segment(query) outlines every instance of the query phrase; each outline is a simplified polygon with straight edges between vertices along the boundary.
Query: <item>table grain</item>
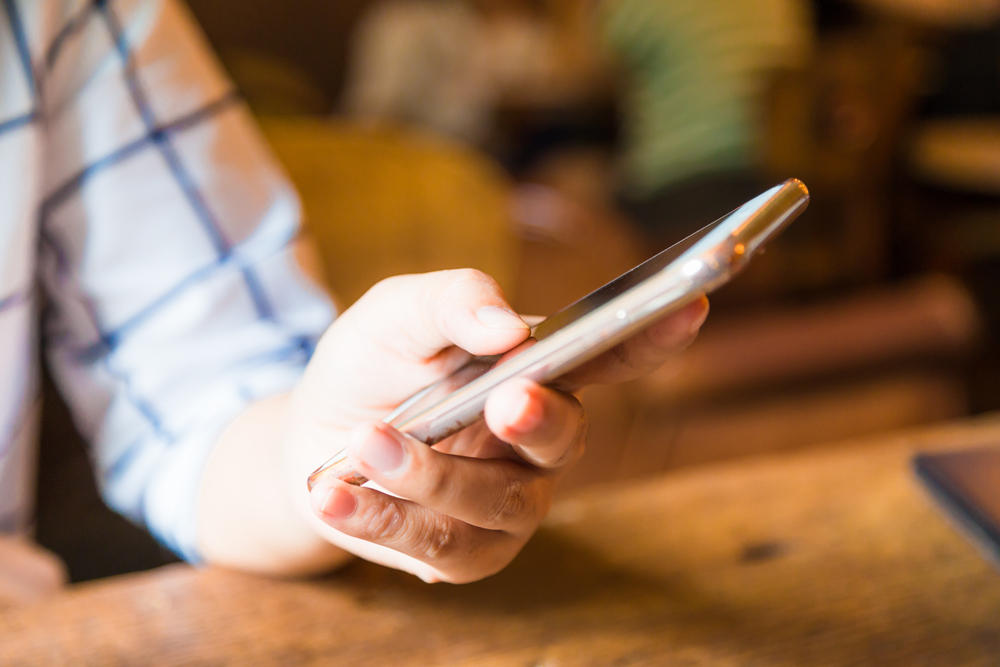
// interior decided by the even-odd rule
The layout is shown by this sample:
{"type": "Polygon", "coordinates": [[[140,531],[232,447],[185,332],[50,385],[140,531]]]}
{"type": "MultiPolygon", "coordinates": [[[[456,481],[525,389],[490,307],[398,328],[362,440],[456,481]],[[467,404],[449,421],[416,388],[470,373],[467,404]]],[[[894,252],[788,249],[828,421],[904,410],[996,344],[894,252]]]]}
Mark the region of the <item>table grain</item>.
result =
{"type": "Polygon", "coordinates": [[[178,566],[76,586],[44,603],[0,613],[0,665],[502,665],[561,667],[572,665],[756,666],[829,665],[1000,665],[1000,575],[945,523],[913,479],[909,461],[913,451],[1000,443],[1000,415],[959,424],[795,454],[676,472],[623,488],[596,488],[557,504],[547,522],[510,567],[485,581],[461,586],[424,584],[408,576],[360,561],[327,578],[308,581],[271,580],[219,569],[178,566]]]}

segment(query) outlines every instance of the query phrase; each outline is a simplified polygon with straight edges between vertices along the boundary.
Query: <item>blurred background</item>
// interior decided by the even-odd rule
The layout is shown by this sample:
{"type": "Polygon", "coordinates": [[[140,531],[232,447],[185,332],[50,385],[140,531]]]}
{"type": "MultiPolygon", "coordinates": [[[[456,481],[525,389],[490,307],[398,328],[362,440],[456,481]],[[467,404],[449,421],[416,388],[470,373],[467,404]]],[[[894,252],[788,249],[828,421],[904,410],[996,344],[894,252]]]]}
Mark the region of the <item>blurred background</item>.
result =
{"type": "MultiPolygon", "coordinates": [[[[586,483],[629,479],[713,461],[795,450],[1000,408],[1000,3],[996,0],[444,0],[188,0],[189,6],[300,192],[329,285],[343,309],[381,277],[471,265],[495,276],[520,312],[548,315],[784,178],[800,177],[813,193],[810,208],[741,278],[712,297],[712,315],[696,344],[655,374],[622,386],[589,388],[582,397],[592,420],[588,453],[565,481],[564,494],[586,483]]],[[[74,581],[150,567],[172,559],[137,529],[105,510],[91,484],[86,453],[49,384],[40,469],[38,540],[67,560],[74,581]]]]}

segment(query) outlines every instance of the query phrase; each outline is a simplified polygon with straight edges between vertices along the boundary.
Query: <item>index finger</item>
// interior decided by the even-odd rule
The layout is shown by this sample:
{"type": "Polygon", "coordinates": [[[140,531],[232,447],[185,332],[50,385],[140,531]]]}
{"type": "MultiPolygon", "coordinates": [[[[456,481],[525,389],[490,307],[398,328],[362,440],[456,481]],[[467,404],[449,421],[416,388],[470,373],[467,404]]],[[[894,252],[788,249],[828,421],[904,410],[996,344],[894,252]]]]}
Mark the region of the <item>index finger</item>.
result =
{"type": "Polygon", "coordinates": [[[607,351],[569,372],[559,380],[558,386],[565,390],[572,390],[588,384],[612,384],[636,378],[654,371],[672,356],[677,354],[693,342],[709,311],[709,301],[704,295],[678,310],[665,315],[638,333],[607,351]]]}

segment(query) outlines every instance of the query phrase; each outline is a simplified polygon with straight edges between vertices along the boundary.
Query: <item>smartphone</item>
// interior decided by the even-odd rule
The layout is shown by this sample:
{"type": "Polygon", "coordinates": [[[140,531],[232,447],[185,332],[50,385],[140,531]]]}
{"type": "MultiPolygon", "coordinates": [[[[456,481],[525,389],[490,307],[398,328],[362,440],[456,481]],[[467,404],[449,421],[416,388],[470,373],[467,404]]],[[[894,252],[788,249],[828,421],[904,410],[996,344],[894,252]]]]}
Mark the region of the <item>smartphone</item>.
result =
{"type": "MultiPolygon", "coordinates": [[[[418,392],[383,419],[399,430],[431,446],[481,419],[488,394],[500,384],[514,377],[524,377],[546,384],[558,386],[559,377],[632,336],[662,316],[722,286],[746,266],[749,260],[806,208],[810,195],[804,184],[793,178],[768,190],[727,215],[667,249],[532,327],[532,337],[537,342],[501,365],[496,365],[497,357],[476,357],[454,374],[418,392]]],[[[321,479],[332,476],[351,484],[361,485],[367,480],[349,467],[346,448],[317,469],[307,480],[310,490],[321,479]]]]}
{"type": "Polygon", "coordinates": [[[918,455],[913,459],[913,466],[918,478],[942,508],[955,527],[995,566],[1000,567],[1000,447],[995,446],[978,449],[918,455]]]}

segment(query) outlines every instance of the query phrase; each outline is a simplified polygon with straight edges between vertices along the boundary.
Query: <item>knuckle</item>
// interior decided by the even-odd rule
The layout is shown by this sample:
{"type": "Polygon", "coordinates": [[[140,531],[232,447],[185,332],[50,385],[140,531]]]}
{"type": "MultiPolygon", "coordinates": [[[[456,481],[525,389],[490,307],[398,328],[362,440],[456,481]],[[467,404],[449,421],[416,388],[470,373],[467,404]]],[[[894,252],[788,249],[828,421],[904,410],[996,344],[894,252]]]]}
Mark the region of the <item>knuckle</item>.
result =
{"type": "Polygon", "coordinates": [[[445,469],[445,460],[433,456],[431,449],[422,450],[416,448],[420,455],[414,458],[417,464],[416,477],[420,478],[421,493],[427,504],[438,505],[446,501],[450,496],[452,485],[452,477],[445,469]]]}
{"type": "Polygon", "coordinates": [[[404,513],[397,503],[387,498],[385,502],[373,504],[365,513],[364,518],[365,531],[368,539],[377,542],[391,541],[405,531],[406,519],[404,513]]]}
{"type": "Polygon", "coordinates": [[[451,518],[441,515],[433,515],[424,525],[423,529],[419,531],[416,541],[417,552],[424,558],[431,560],[439,560],[446,559],[454,553],[458,547],[457,530],[454,522],[451,518]]]}
{"type": "Polygon", "coordinates": [[[636,367],[636,361],[628,346],[624,344],[618,344],[611,349],[612,356],[616,363],[622,367],[631,369],[636,367]]]}
{"type": "Polygon", "coordinates": [[[459,284],[469,282],[480,282],[495,283],[494,279],[487,274],[479,270],[470,268],[459,269],[453,270],[452,274],[453,282],[459,284]]]}
{"type": "Polygon", "coordinates": [[[484,285],[489,292],[501,291],[499,286],[491,276],[477,269],[457,269],[449,271],[448,280],[438,298],[449,301],[459,295],[464,294],[470,290],[475,291],[481,290],[484,285]]]}
{"type": "Polygon", "coordinates": [[[453,518],[430,512],[408,516],[396,502],[390,501],[370,508],[364,517],[366,529],[360,537],[427,561],[446,559],[459,549],[458,531],[453,518]]]}
{"type": "Polygon", "coordinates": [[[506,469],[503,474],[499,489],[493,501],[487,509],[485,517],[486,527],[498,527],[506,525],[515,519],[533,511],[533,500],[525,481],[516,472],[506,469]]]}

